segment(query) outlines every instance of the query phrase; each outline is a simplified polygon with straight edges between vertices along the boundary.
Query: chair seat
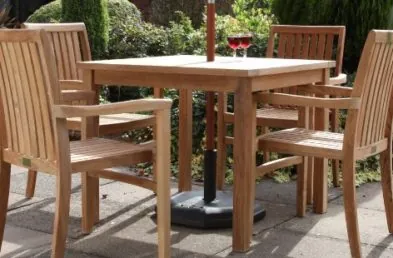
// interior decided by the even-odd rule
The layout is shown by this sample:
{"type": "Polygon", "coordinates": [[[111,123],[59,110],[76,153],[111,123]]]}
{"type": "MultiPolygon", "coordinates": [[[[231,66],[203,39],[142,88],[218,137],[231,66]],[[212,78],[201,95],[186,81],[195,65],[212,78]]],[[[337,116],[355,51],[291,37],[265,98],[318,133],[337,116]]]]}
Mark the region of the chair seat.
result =
{"type": "Polygon", "coordinates": [[[311,152],[315,157],[323,157],[331,159],[342,159],[343,155],[343,134],[323,131],[317,131],[300,128],[291,128],[262,135],[258,139],[260,149],[266,151],[284,153],[288,154],[309,156],[311,152]]]}
{"type": "Polygon", "coordinates": [[[280,128],[287,128],[296,127],[298,122],[298,110],[294,109],[284,108],[267,107],[265,108],[257,109],[257,124],[260,126],[266,126],[280,128]]]}
{"type": "MultiPolygon", "coordinates": [[[[104,115],[99,117],[100,135],[123,132],[129,130],[136,129],[152,125],[155,123],[155,118],[151,115],[147,115],[131,113],[123,113],[119,114],[104,115]]],[[[67,122],[69,130],[74,130],[79,131],[81,127],[81,118],[79,117],[67,119],[68,123],[67,122]]]]}
{"type": "Polygon", "coordinates": [[[135,144],[114,140],[102,138],[93,138],[83,141],[72,141],[70,144],[71,156],[72,170],[76,172],[101,169],[113,167],[112,163],[117,165],[117,166],[134,164],[151,161],[152,159],[152,154],[155,144],[151,142],[143,144],[135,144]]]}

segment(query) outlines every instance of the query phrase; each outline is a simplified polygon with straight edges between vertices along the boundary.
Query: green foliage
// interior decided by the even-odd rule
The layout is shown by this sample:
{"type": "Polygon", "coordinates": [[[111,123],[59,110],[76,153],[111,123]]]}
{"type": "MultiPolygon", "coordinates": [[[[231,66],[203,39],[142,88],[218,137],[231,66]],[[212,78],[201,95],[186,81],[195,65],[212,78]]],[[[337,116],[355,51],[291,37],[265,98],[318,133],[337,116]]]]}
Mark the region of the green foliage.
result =
{"type": "Polygon", "coordinates": [[[62,13],[61,8],[61,0],[57,0],[55,1],[43,6],[36,11],[28,18],[27,22],[44,23],[56,23],[61,22],[61,17],[62,13]]]}
{"type": "Polygon", "coordinates": [[[62,0],[62,21],[67,22],[84,22],[86,26],[88,33],[90,41],[93,56],[100,58],[104,56],[108,45],[109,35],[108,0],[62,0]]]}
{"type": "Polygon", "coordinates": [[[351,1],[313,0],[306,1],[302,0],[273,0],[272,10],[281,24],[304,24],[317,25],[328,24],[345,25],[347,29],[346,43],[344,61],[344,68],[350,72],[354,72],[356,70],[363,46],[365,42],[368,32],[372,29],[385,29],[392,25],[393,18],[392,14],[393,0],[353,0],[351,1]]]}
{"type": "MultiPolygon", "coordinates": [[[[153,0],[151,3],[151,21],[156,24],[165,26],[169,26],[171,21],[175,20],[177,15],[176,12],[179,11],[183,13],[188,17],[190,17],[193,25],[198,28],[202,24],[203,20],[203,13],[205,6],[206,1],[190,0],[153,0]]],[[[217,0],[216,3],[216,9],[217,13],[222,15],[227,14],[231,12],[231,5],[234,0],[229,0],[225,1],[217,0]]]]}

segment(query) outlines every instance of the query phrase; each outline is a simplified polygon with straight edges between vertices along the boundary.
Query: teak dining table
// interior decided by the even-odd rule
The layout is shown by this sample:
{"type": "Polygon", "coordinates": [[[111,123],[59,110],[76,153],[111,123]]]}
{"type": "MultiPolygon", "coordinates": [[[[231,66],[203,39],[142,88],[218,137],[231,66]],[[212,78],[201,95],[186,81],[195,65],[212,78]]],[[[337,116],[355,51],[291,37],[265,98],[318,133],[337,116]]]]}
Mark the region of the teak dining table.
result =
{"type": "MultiPolygon", "coordinates": [[[[199,90],[214,92],[221,92],[234,93],[235,97],[234,160],[233,215],[233,251],[244,252],[249,250],[251,241],[253,221],[253,209],[255,192],[256,144],[256,105],[253,101],[253,92],[264,91],[278,88],[316,83],[327,84],[330,76],[330,69],[335,67],[335,61],[306,60],[267,58],[248,58],[216,57],[215,62],[207,62],[205,56],[197,56],[177,55],[169,56],[92,61],[78,63],[78,68],[83,70],[83,77],[86,88],[94,89],[103,85],[123,85],[160,88],[174,88],[180,90],[179,145],[179,191],[186,191],[191,190],[192,123],[192,90],[199,90]]],[[[327,200],[327,183],[325,177],[327,170],[327,159],[316,158],[314,162],[314,169],[322,176],[315,177],[316,191],[320,191],[320,198],[316,205],[316,212],[321,213],[326,212],[327,200]]],[[[316,109],[315,114],[315,128],[319,130],[328,130],[328,111],[323,109],[316,109]]],[[[86,131],[92,136],[96,135],[98,126],[98,118],[96,117],[88,121],[86,131]]]]}

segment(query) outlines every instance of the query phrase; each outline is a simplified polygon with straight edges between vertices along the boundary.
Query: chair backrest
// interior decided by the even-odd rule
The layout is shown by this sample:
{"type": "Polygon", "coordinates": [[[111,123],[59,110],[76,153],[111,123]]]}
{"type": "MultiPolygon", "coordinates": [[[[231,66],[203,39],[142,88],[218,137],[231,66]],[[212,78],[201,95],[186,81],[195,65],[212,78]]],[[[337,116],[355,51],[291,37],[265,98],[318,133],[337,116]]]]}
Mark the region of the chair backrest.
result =
{"type": "Polygon", "coordinates": [[[2,149],[6,149],[7,152],[16,153],[29,159],[37,158],[43,160],[54,161],[56,153],[54,141],[55,137],[51,108],[53,104],[60,103],[60,88],[57,78],[56,66],[52,55],[47,37],[43,30],[0,30],[0,83],[1,105],[2,118],[1,116],[2,149]]]}
{"type": "Polygon", "coordinates": [[[354,141],[355,147],[364,147],[372,145],[390,136],[391,132],[387,133],[387,128],[390,132],[390,126],[393,116],[393,59],[393,31],[372,30],[369,34],[363,50],[354,85],[352,96],[361,98],[360,110],[349,112],[345,134],[347,138],[351,135],[356,138],[348,140],[354,141]]]}
{"type": "Polygon", "coordinates": [[[83,23],[57,23],[59,24],[51,23],[25,23],[24,27],[28,29],[43,29],[47,32],[49,40],[53,48],[55,58],[58,72],[59,80],[82,80],[82,72],[76,68],[77,61],[88,61],[92,60],[86,27],[83,23]]]}
{"type": "Polygon", "coordinates": [[[342,72],[342,67],[345,38],[345,26],[306,26],[284,25],[271,25],[266,56],[269,57],[274,57],[274,49],[276,45],[278,46],[277,52],[277,57],[282,58],[308,59],[327,60],[336,60],[336,66],[334,74],[336,76],[342,72]]]}

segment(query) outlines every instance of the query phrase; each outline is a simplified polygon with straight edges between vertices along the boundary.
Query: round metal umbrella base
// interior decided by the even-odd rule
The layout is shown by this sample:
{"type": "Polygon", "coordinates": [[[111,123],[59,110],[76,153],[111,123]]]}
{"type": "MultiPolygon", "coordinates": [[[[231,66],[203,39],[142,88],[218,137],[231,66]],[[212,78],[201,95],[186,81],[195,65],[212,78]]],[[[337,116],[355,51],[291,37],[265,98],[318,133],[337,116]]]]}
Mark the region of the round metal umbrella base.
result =
{"type": "MultiPolygon", "coordinates": [[[[182,192],[173,196],[171,200],[171,220],[173,224],[185,226],[189,227],[210,229],[217,228],[232,228],[233,208],[233,203],[232,192],[216,191],[216,197],[212,202],[207,203],[203,200],[204,196],[204,191],[190,191],[188,192],[182,192]]],[[[266,213],[265,209],[259,204],[255,203],[254,208],[254,222],[262,219],[265,217],[266,213]]]]}

